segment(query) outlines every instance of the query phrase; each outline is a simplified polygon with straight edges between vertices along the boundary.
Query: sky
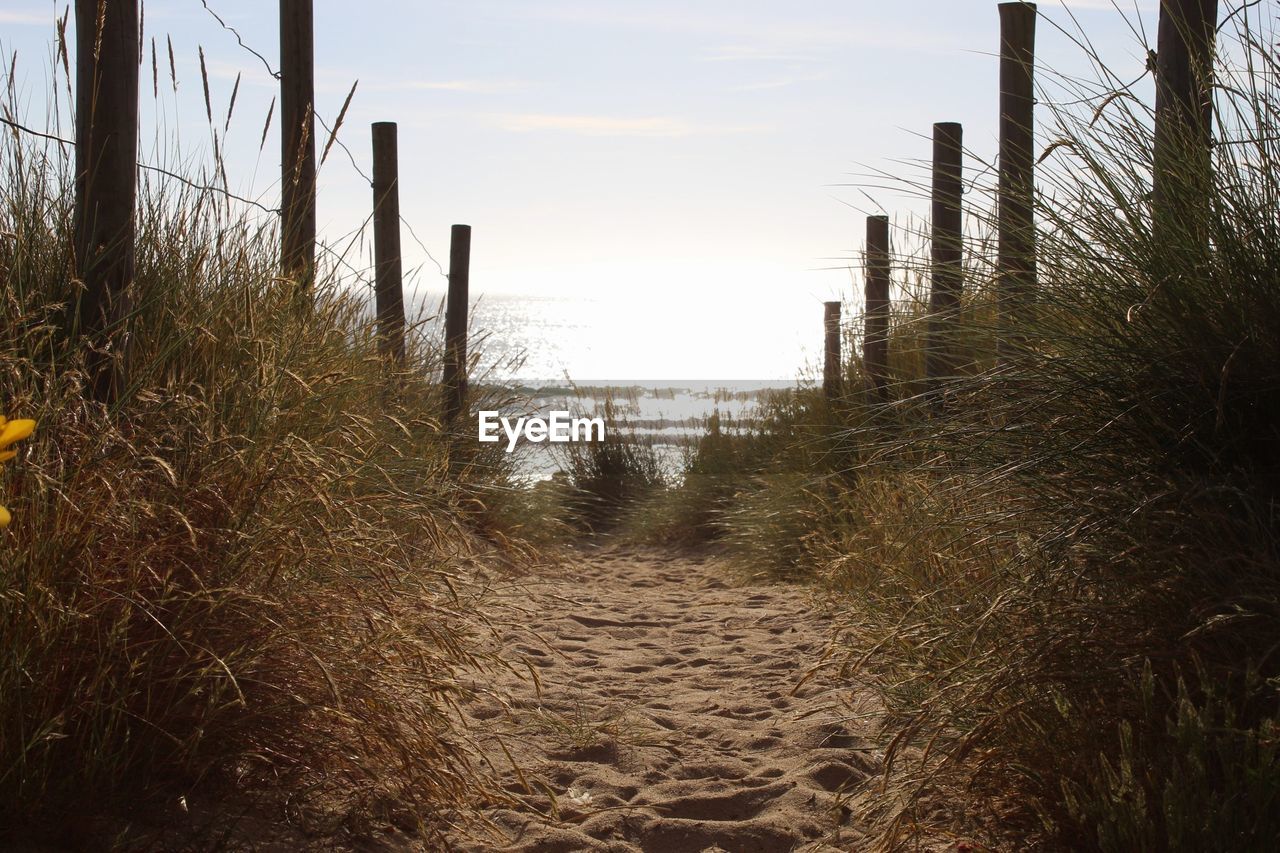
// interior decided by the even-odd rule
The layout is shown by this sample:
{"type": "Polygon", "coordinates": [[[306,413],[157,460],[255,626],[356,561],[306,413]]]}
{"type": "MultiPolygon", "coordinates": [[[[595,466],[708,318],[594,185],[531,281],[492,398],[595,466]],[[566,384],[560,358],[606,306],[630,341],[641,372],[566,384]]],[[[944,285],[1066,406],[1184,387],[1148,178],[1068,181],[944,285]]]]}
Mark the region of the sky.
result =
{"type": "MultiPolygon", "coordinates": [[[[644,0],[373,0],[357,3],[315,0],[318,114],[332,124],[353,82],[359,82],[340,135],[360,170],[369,171],[369,123],[384,120],[399,122],[402,213],[415,235],[404,234],[406,267],[422,269],[415,285],[429,302],[443,289],[439,271],[416,241],[445,263],[450,224],[473,225],[472,287],[477,293],[596,300],[621,322],[643,301],[645,318],[673,317],[675,340],[694,340],[693,320],[729,303],[744,337],[768,334],[773,322],[786,340],[804,338],[807,311],[818,325],[822,300],[844,298],[856,312],[859,285],[852,273],[867,213],[919,214],[924,206],[904,191],[859,188],[875,170],[920,179],[933,121],[960,121],[974,158],[993,159],[996,147],[998,18],[996,3],[985,0],[644,0]]],[[[224,148],[233,191],[278,204],[278,120],[260,151],[263,124],[277,86],[265,66],[210,15],[214,11],[275,69],[278,55],[277,4],[254,0],[149,0],[145,3],[142,161],[207,163],[211,148],[198,53],[205,53],[215,125],[220,134],[237,74],[242,79],[224,148]],[[159,98],[152,96],[150,39],[159,49],[159,98]],[[178,80],[176,94],[168,81],[166,38],[172,41],[178,80]]],[[[1146,56],[1131,28],[1143,26],[1154,41],[1155,0],[1090,0],[1040,3],[1038,64],[1070,74],[1090,73],[1077,41],[1080,29],[1116,71],[1139,76],[1146,56]]],[[[7,64],[15,51],[22,117],[35,126],[48,125],[50,65],[61,3],[7,0],[0,14],[0,46],[7,64]]],[[[335,146],[319,173],[319,219],[322,236],[337,246],[368,217],[372,192],[344,152],[335,146]]],[[[716,358],[688,350],[704,374],[743,364],[745,348],[735,358],[722,345],[716,358]]]]}

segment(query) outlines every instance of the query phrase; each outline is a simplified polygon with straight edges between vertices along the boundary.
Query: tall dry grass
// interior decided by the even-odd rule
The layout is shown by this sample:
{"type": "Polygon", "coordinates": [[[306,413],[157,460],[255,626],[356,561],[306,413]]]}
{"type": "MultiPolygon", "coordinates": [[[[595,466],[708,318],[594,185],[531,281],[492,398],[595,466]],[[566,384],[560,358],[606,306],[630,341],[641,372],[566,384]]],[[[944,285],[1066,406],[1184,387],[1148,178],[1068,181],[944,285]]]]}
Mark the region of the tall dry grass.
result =
{"type": "Polygon", "coordinates": [[[37,418],[41,426],[0,484],[15,521],[0,539],[0,826],[17,832],[43,826],[63,843],[97,845],[103,830],[95,815],[177,814],[177,806],[206,818],[218,802],[265,800],[307,830],[357,832],[390,822],[430,839],[494,795],[450,713],[485,661],[478,650],[482,588],[464,569],[467,560],[493,550],[479,526],[485,497],[506,476],[499,459],[455,451],[435,420],[437,351],[422,325],[413,330],[410,359],[398,370],[379,358],[365,299],[329,274],[309,296],[278,278],[275,228],[236,213],[222,198],[178,184],[145,181],[140,201],[135,311],[129,319],[131,385],[111,410],[85,400],[83,366],[69,314],[76,288],[69,251],[71,184],[66,150],[5,134],[0,149],[0,400],[7,415],[37,418]]]}
{"type": "MultiPolygon", "coordinates": [[[[1039,215],[1041,292],[1019,332],[1024,343],[1004,365],[995,364],[994,289],[989,260],[970,257],[963,325],[971,366],[947,382],[945,412],[921,394],[919,347],[923,302],[906,300],[892,322],[893,403],[880,407],[863,398],[855,360],[852,391],[833,410],[814,398],[771,430],[794,441],[773,459],[789,489],[743,487],[745,498],[720,518],[750,560],[787,553],[792,570],[815,577],[842,618],[834,665],[853,684],[876,689],[886,702],[886,775],[858,793],[853,804],[886,848],[912,847],[923,838],[959,837],[994,847],[1116,850],[1264,850],[1279,837],[1280,571],[1276,515],[1280,449],[1280,91],[1272,3],[1242,5],[1219,36],[1212,177],[1207,180],[1190,154],[1177,175],[1190,188],[1176,222],[1151,228],[1152,112],[1097,56],[1097,80],[1057,80],[1042,96],[1042,120],[1053,144],[1042,164],[1039,215]],[[811,433],[824,419],[837,425],[825,444],[811,433]]],[[[971,228],[979,238],[992,224],[977,207],[971,228]]],[[[913,273],[906,271],[898,291],[910,294],[913,273]]]]}
{"type": "Polygon", "coordinates": [[[557,498],[560,505],[555,511],[562,514],[572,528],[589,533],[601,533],[616,528],[622,516],[631,511],[636,504],[663,487],[666,477],[661,460],[651,441],[627,426],[611,397],[606,397],[595,414],[604,421],[604,440],[566,443],[559,447],[558,457],[564,485],[557,498]]]}

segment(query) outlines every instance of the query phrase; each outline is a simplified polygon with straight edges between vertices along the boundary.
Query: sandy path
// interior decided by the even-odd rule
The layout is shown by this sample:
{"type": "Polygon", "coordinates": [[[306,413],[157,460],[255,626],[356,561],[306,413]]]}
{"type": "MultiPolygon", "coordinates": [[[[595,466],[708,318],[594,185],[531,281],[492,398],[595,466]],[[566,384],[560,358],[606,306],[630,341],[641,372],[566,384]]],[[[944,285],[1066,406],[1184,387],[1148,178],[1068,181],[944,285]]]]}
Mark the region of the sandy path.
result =
{"type": "Polygon", "coordinates": [[[829,623],[814,611],[803,588],[781,585],[734,586],[727,570],[712,559],[621,549],[585,552],[548,577],[533,579],[520,614],[512,613],[501,638],[508,659],[524,658],[537,671],[542,691],[512,675],[499,677],[492,695],[469,704],[465,710],[478,731],[493,731],[488,758],[503,769],[509,789],[525,798],[530,808],[497,810],[491,816],[509,837],[506,843],[457,841],[463,850],[566,851],[774,851],[852,849],[858,837],[839,791],[878,771],[878,753],[870,750],[871,723],[860,718],[870,707],[849,707],[849,690],[815,678],[797,687],[829,638],[829,623]],[[497,741],[501,739],[524,773],[513,772],[497,741]]]}

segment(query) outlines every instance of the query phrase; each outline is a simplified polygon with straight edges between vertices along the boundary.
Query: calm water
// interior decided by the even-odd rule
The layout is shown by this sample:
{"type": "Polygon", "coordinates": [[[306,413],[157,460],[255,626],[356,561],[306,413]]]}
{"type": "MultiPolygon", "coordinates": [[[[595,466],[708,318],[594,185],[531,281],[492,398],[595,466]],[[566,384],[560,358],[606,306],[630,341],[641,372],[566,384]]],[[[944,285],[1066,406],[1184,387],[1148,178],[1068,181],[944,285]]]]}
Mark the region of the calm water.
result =
{"type": "MultiPolygon", "coordinates": [[[[471,308],[471,335],[481,354],[475,378],[483,384],[499,384],[515,391],[516,401],[504,415],[545,414],[555,409],[594,416],[608,400],[615,418],[628,433],[652,444],[670,474],[677,474],[688,447],[705,431],[707,417],[716,412],[726,421],[750,421],[760,393],[793,386],[803,376],[813,376],[810,365],[822,349],[822,302],[806,294],[785,294],[765,305],[688,295],[675,301],[656,298],[588,298],[552,296],[481,296],[471,308]]],[[[550,477],[561,467],[559,449],[543,444],[522,446],[518,454],[523,475],[532,480],[550,477]]]]}
{"type": "MultiPolygon", "coordinates": [[[[502,412],[509,417],[567,411],[576,416],[597,416],[608,412],[610,429],[620,429],[626,437],[651,445],[665,473],[674,480],[681,474],[687,454],[706,431],[709,416],[716,415],[724,432],[750,431],[759,406],[767,396],[794,387],[796,382],[753,382],[728,380],[711,383],[683,382],[677,380],[641,382],[615,385],[513,384],[515,401],[502,412]]],[[[517,450],[520,476],[529,481],[549,478],[563,468],[565,445],[522,443],[517,450]]]]}

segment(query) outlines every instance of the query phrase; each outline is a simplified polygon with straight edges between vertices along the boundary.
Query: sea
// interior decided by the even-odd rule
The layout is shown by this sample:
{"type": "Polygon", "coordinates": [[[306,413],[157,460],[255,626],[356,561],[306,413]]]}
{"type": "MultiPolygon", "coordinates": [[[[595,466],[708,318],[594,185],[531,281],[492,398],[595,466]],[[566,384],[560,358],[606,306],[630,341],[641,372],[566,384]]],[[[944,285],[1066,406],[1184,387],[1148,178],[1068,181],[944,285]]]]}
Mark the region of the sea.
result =
{"type": "MultiPolygon", "coordinates": [[[[760,305],[746,301],[648,298],[640,294],[629,297],[483,295],[471,305],[470,339],[479,356],[472,373],[473,386],[502,390],[503,413],[512,416],[564,411],[588,417],[609,410],[611,423],[632,439],[650,444],[668,476],[677,478],[691,447],[706,430],[710,417],[717,417],[721,428],[748,429],[761,402],[769,396],[813,381],[822,342],[822,305],[818,299],[795,294],[760,305]]],[[[520,447],[517,462],[522,479],[532,482],[553,477],[564,467],[563,447],[544,444],[520,447]]]]}

